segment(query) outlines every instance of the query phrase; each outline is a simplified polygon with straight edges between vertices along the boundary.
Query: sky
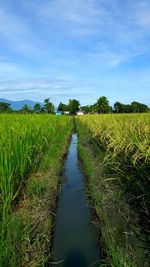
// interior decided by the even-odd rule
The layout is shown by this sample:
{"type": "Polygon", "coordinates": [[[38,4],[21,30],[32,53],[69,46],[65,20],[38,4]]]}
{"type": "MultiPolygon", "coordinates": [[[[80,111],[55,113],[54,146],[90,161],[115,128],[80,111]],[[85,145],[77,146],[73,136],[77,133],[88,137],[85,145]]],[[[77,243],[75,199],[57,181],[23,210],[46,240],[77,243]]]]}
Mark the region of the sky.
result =
{"type": "Polygon", "coordinates": [[[49,98],[56,106],[60,101],[67,103],[68,99],[75,98],[79,100],[82,105],[92,104],[102,95],[106,96],[112,105],[116,100],[125,103],[129,103],[135,100],[143,103],[150,104],[150,0],[68,0],[0,0],[0,98],[6,98],[12,100],[16,100],[29,99],[42,102],[45,98],[49,98]]]}

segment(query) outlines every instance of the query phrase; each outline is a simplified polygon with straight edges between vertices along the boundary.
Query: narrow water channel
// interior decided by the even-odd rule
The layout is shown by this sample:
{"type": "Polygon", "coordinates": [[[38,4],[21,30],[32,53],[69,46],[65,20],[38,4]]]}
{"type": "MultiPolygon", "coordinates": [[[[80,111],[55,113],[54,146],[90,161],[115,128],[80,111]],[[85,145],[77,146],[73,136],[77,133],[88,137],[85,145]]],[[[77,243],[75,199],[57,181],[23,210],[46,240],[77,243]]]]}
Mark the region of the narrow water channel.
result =
{"type": "Polygon", "coordinates": [[[100,255],[96,233],[92,224],[91,213],[88,204],[85,192],[85,186],[84,177],[81,169],[78,163],[77,148],[77,135],[73,134],[69,151],[65,165],[64,172],[64,179],[62,185],[62,189],[60,193],[57,211],[56,220],[56,224],[54,236],[53,251],[53,262],[55,263],[50,266],[67,267],[99,267],[100,255]]]}

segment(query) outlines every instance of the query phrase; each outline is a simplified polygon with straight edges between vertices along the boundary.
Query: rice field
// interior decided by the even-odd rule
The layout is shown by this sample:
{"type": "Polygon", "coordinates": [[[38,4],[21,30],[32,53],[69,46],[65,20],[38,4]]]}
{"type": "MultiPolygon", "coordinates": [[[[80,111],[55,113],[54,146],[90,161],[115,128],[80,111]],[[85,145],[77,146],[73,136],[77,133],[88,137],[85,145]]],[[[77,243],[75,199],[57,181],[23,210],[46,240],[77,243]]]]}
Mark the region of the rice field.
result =
{"type": "Polygon", "coordinates": [[[110,114],[106,115],[89,115],[76,118],[76,127],[79,138],[78,150],[80,158],[82,161],[85,172],[88,178],[88,192],[97,215],[99,228],[101,233],[101,237],[100,242],[105,249],[106,254],[102,252],[103,266],[122,267],[126,266],[131,267],[145,267],[149,266],[150,260],[150,252],[149,248],[150,234],[150,216],[149,212],[150,204],[150,114],[110,114]]]}
{"type": "Polygon", "coordinates": [[[101,115],[85,116],[77,119],[78,123],[88,129],[91,139],[91,141],[94,145],[97,151],[105,153],[104,162],[106,162],[107,166],[118,173],[118,181],[124,186],[124,190],[130,192],[130,196],[135,205],[140,203],[140,207],[138,207],[145,215],[144,219],[148,218],[147,219],[147,223],[149,221],[150,191],[150,114],[118,114],[114,115],[108,114],[110,115],[101,115]]]}
{"type": "Polygon", "coordinates": [[[25,183],[25,177],[28,172],[30,168],[35,168],[43,152],[52,145],[56,135],[56,132],[61,130],[61,129],[66,123],[66,118],[59,118],[52,116],[24,116],[16,115],[18,116],[10,115],[1,115],[0,118],[0,176],[0,195],[3,218],[9,209],[12,203],[18,195],[22,187],[25,183]]]}
{"type": "MultiPolygon", "coordinates": [[[[44,165],[42,168],[48,167],[51,163],[51,159],[56,156],[58,157],[56,164],[62,158],[63,149],[61,149],[58,156],[57,147],[62,146],[63,142],[68,138],[71,133],[72,127],[72,119],[68,117],[58,117],[51,115],[7,115],[0,115],[0,226],[0,233],[1,237],[0,248],[1,251],[0,256],[0,266],[6,266],[6,261],[9,262],[9,258],[20,257],[11,255],[16,251],[8,253],[9,249],[5,243],[5,240],[13,233],[10,233],[11,220],[13,212],[16,208],[22,197],[21,196],[26,189],[29,174],[37,170],[42,161],[44,165]],[[46,159],[45,155],[48,155],[47,162],[44,162],[46,159]],[[6,258],[4,262],[3,264],[3,258],[6,258]]],[[[60,167],[55,165],[54,159],[52,168],[56,168],[59,173],[60,167]]],[[[12,263],[11,259],[8,266],[16,266],[16,263],[12,263]]],[[[14,236],[13,239],[11,237],[11,243],[15,243],[14,236]]]]}
{"type": "MultiPolygon", "coordinates": [[[[94,150],[95,155],[100,155],[99,159],[112,175],[112,177],[106,178],[107,184],[111,181],[118,184],[120,188],[128,198],[128,201],[131,206],[137,209],[140,215],[141,225],[145,233],[149,234],[149,227],[150,217],[149,213],[150,199],[150,114],[111,114],[79,116],[74,119],[70,116],[58,116],[42,114],[41,115],[1,114],[0,117],[0,238],[0,266],[6,266],[7,261],[9,267],[22,266],[30,266],[31,256],[28,259],[28,249],[32,248],[31,228],[35,229],[37,220],[44,215],[33,213],[35,202],[43,203],[49,214],[49,205],[55,206],[57,192],[57,188],[59,181],[59,173],[62,167],[61,162],[64,155],[67,151],[67,143],[73,129],[73,121],[75,122],[75,126],[80,140],[80,136],[83,135],[84,139],[82,146],[82,150],[89,144],[86,144],[87,138],[94,150]],[[20,227],[20,215],[14,219],[14,214],[22,201],[24,198],[29,204],[29,210],[33,212],[31,221],[20,227]],[[30,174],[36,173],[30,183],[28,182],[30,174]],[[25,258],[24,263],[18,258],[25,258]],[[51,196],[50,202],[45,198],[51,196]],[[52,182],[49,185],[49,176],[52,182]],[[40,174],[36,172],[40,169],[40,174]]],[[[99,210],[102,196],[100,191],[101,183],[98,175],[94,181],[93,174],[91,177],[91,196],[95,202],[95,207],[99,210]]],[[[99,167],[97,162],[97,166],[92,167],[92,158],[89,157],[86,162],[88,171],[92,173],[92,169],[96,172],[99,167]]],[[[84,151],[82,161],[86,160],[87,152],[84,151]]],[[[38,253],[40,258],[45,257],[43,251],[38,253]]],[[[42,214],[43,207],[40,203],[38,208],[42,214]]],[[[33,266],[45,266],[40,263],[36,264],[34,262],[33,266]]],[[[34,256],[38,257],[34,250],[35,244],[32,252],[34,256]]],[[[22,216],[26,221],[26,214],[22,216]]],[[[34,239],[36,243],[39,237],[34,239]]],[[[46,240],[44,236],[40,240],[46,240]]],[[[35,246],[40,247],[38,242],[35,246]]],[[[46,230],[49,224],[46,223],[46,230]]],[[[119,265],[110,265],[111,266],[121,266],[119,265]]],[[[50,226],[52,229],[52,220],[50,226]]],[[[133,266],[129,264],[125,266],[133,266]]],[[[106,228],[108,226],[106,221],[106,228]]]]}
{"type": "Polygon", "coordinates": [[[94,138],[98,145],[104,146],[107,151],[114,157],[118,157],[121,155],[125,161],[129,160],[131,165],[135,166],[145,164],[150,161],[150,114],[145,114],[141,115],[141,114],[136,115],[136,114],[128,115],[124,114],[118,115],[112,115],[104,115],[84,116],[79,118],[81,123],[85,124],[89,129],[93,138],[94,138]]]}

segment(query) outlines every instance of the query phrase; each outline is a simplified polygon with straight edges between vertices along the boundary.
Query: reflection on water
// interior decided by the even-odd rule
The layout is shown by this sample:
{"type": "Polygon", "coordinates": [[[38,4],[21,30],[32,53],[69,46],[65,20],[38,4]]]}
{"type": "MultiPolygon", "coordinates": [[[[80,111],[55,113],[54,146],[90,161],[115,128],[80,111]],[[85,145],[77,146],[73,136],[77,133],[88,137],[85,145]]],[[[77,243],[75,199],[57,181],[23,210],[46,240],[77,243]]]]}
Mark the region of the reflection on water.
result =
{"type": "Polygon", "coordinates": [[[77,250],[75,250],[70,252],[69,252],[67,257],[64,262],[63,267],[87,267],[87,266],[84,255],[82,254],[83,253],[77,250]]]}
{"type": "Polygon", "coordinates": [[[72,137],[72,139],[68,155],[65,166],[64,175],[64,180],[62,184],[62,189],[59,198],[56,220],[56,224],[54,236],[53,253],[54,254],[53,259],[54,262],[60,262],[59,264],[51,266],[66,267],[90,267],[91,265],[94,267],[99,267],[100,255],[98,245],[97,237],[91,222],[92,220],[90,212],[85,194],[84,187],[84,178],[81,170],[78,164],[77,149],[77,136],[75,133],[72,137]]]}

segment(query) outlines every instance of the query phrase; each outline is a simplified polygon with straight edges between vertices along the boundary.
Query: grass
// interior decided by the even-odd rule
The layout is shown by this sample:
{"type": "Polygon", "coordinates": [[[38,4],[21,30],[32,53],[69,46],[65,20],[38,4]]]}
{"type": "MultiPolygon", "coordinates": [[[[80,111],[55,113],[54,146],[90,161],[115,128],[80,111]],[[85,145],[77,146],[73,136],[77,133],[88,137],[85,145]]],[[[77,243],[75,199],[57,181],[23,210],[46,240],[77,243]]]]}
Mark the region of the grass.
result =
{"type": "MultiPolygon", "coordinates": [[[[139,126],[141,122],[141,127],[144,127],[144,117],[132,116],[134,117],[123,116],[101,115],[99,116],[86,116],[76,119],[76,126],[79,138],[78,150],[80,158],[82,161],[85,172],[88,178],[88,193],[91,199],[92,205],[96,212],[98,219],[98,226],[100,231],[102,231],[102,238],[100,238],[100,247],[104,248],[101,253],[104,260],[104,263],[100,266],[124,267],[126,266],[131,267],[140,266],[147,267],[149,261],[147,257],[148,247],[144,249],[144,244],[141,240],[141,232],[139,224],[139,215],[131,207],[126,199],[125,192],[128,186],[132,186],[133,181],[130,180],[130,174],[137,174],[139,170],[141,171],[140,161],[138,157],[136,164],[129,157],[138,152],[135,149],[127,151],[133,142],[132,147],[136,147],[134,142],[137,138],[133,139],[133,134],[131,135],[132,127],[134,133],[138,136],[138,140],[141,140],[141,144],[149,141],[147,134],[148,134],[148,125],[149,118],[146,117],[146,135],[139,137],[140,133],[134,130],[137,120],[139,126]],[[128,129],[123,127],[124,123],[129,124],[130,134],[124,133],[128,129]],[[128,135],[128,140],[124,139],[123,137],[128,135]],[[118,144],[118,146],[114,148],[113,144],[118,144]],[[129,142],[130,139],[130,146],[127,145],[127,141],[129,142]],[[123,180],[128,178],[128,183],[123,180]],[[122,152],[126,150],[126,155],[122,152]],[[121,136],[117,136],[118,132],[121,136]]],[[[145,160],[146,165],[142,162],[143,167],[147,176],[144,177],[148,185],[149,175],[147,171],[148,160],[147,156],[145,160]]],[[[141,194],[141,188],[137,187],[137,191],[133,191],[134,194],[141,194]]],[[[135,175],[133,180],[137,180],[137,175],[135,175]]],[[[140,182],[138,183],[142,183],[142,179],[138,178],[140,182]]],[[[146,151],[142,155],[147,155],[146,151]]],[[[139,195],[135,195],[134,200],[139,195]]]]}
{"type": "Polygon", "coordinates": [[[69,138],[73,127],[72,118],[66,117],[60,117],[45,115],[0,115],[1,144],[0,163],[0,208],[1,224],[0,231],[1,235],[0,248],[0,266],[7,266],[11,267],[20,266],[42,266],[46,260],[49,253],[49,247],[51,242],[53,225],[54,211],[56,203],[57,192],[60,176],[60,172],[62,168],[62,160],[67,150],[69,138]]]}

